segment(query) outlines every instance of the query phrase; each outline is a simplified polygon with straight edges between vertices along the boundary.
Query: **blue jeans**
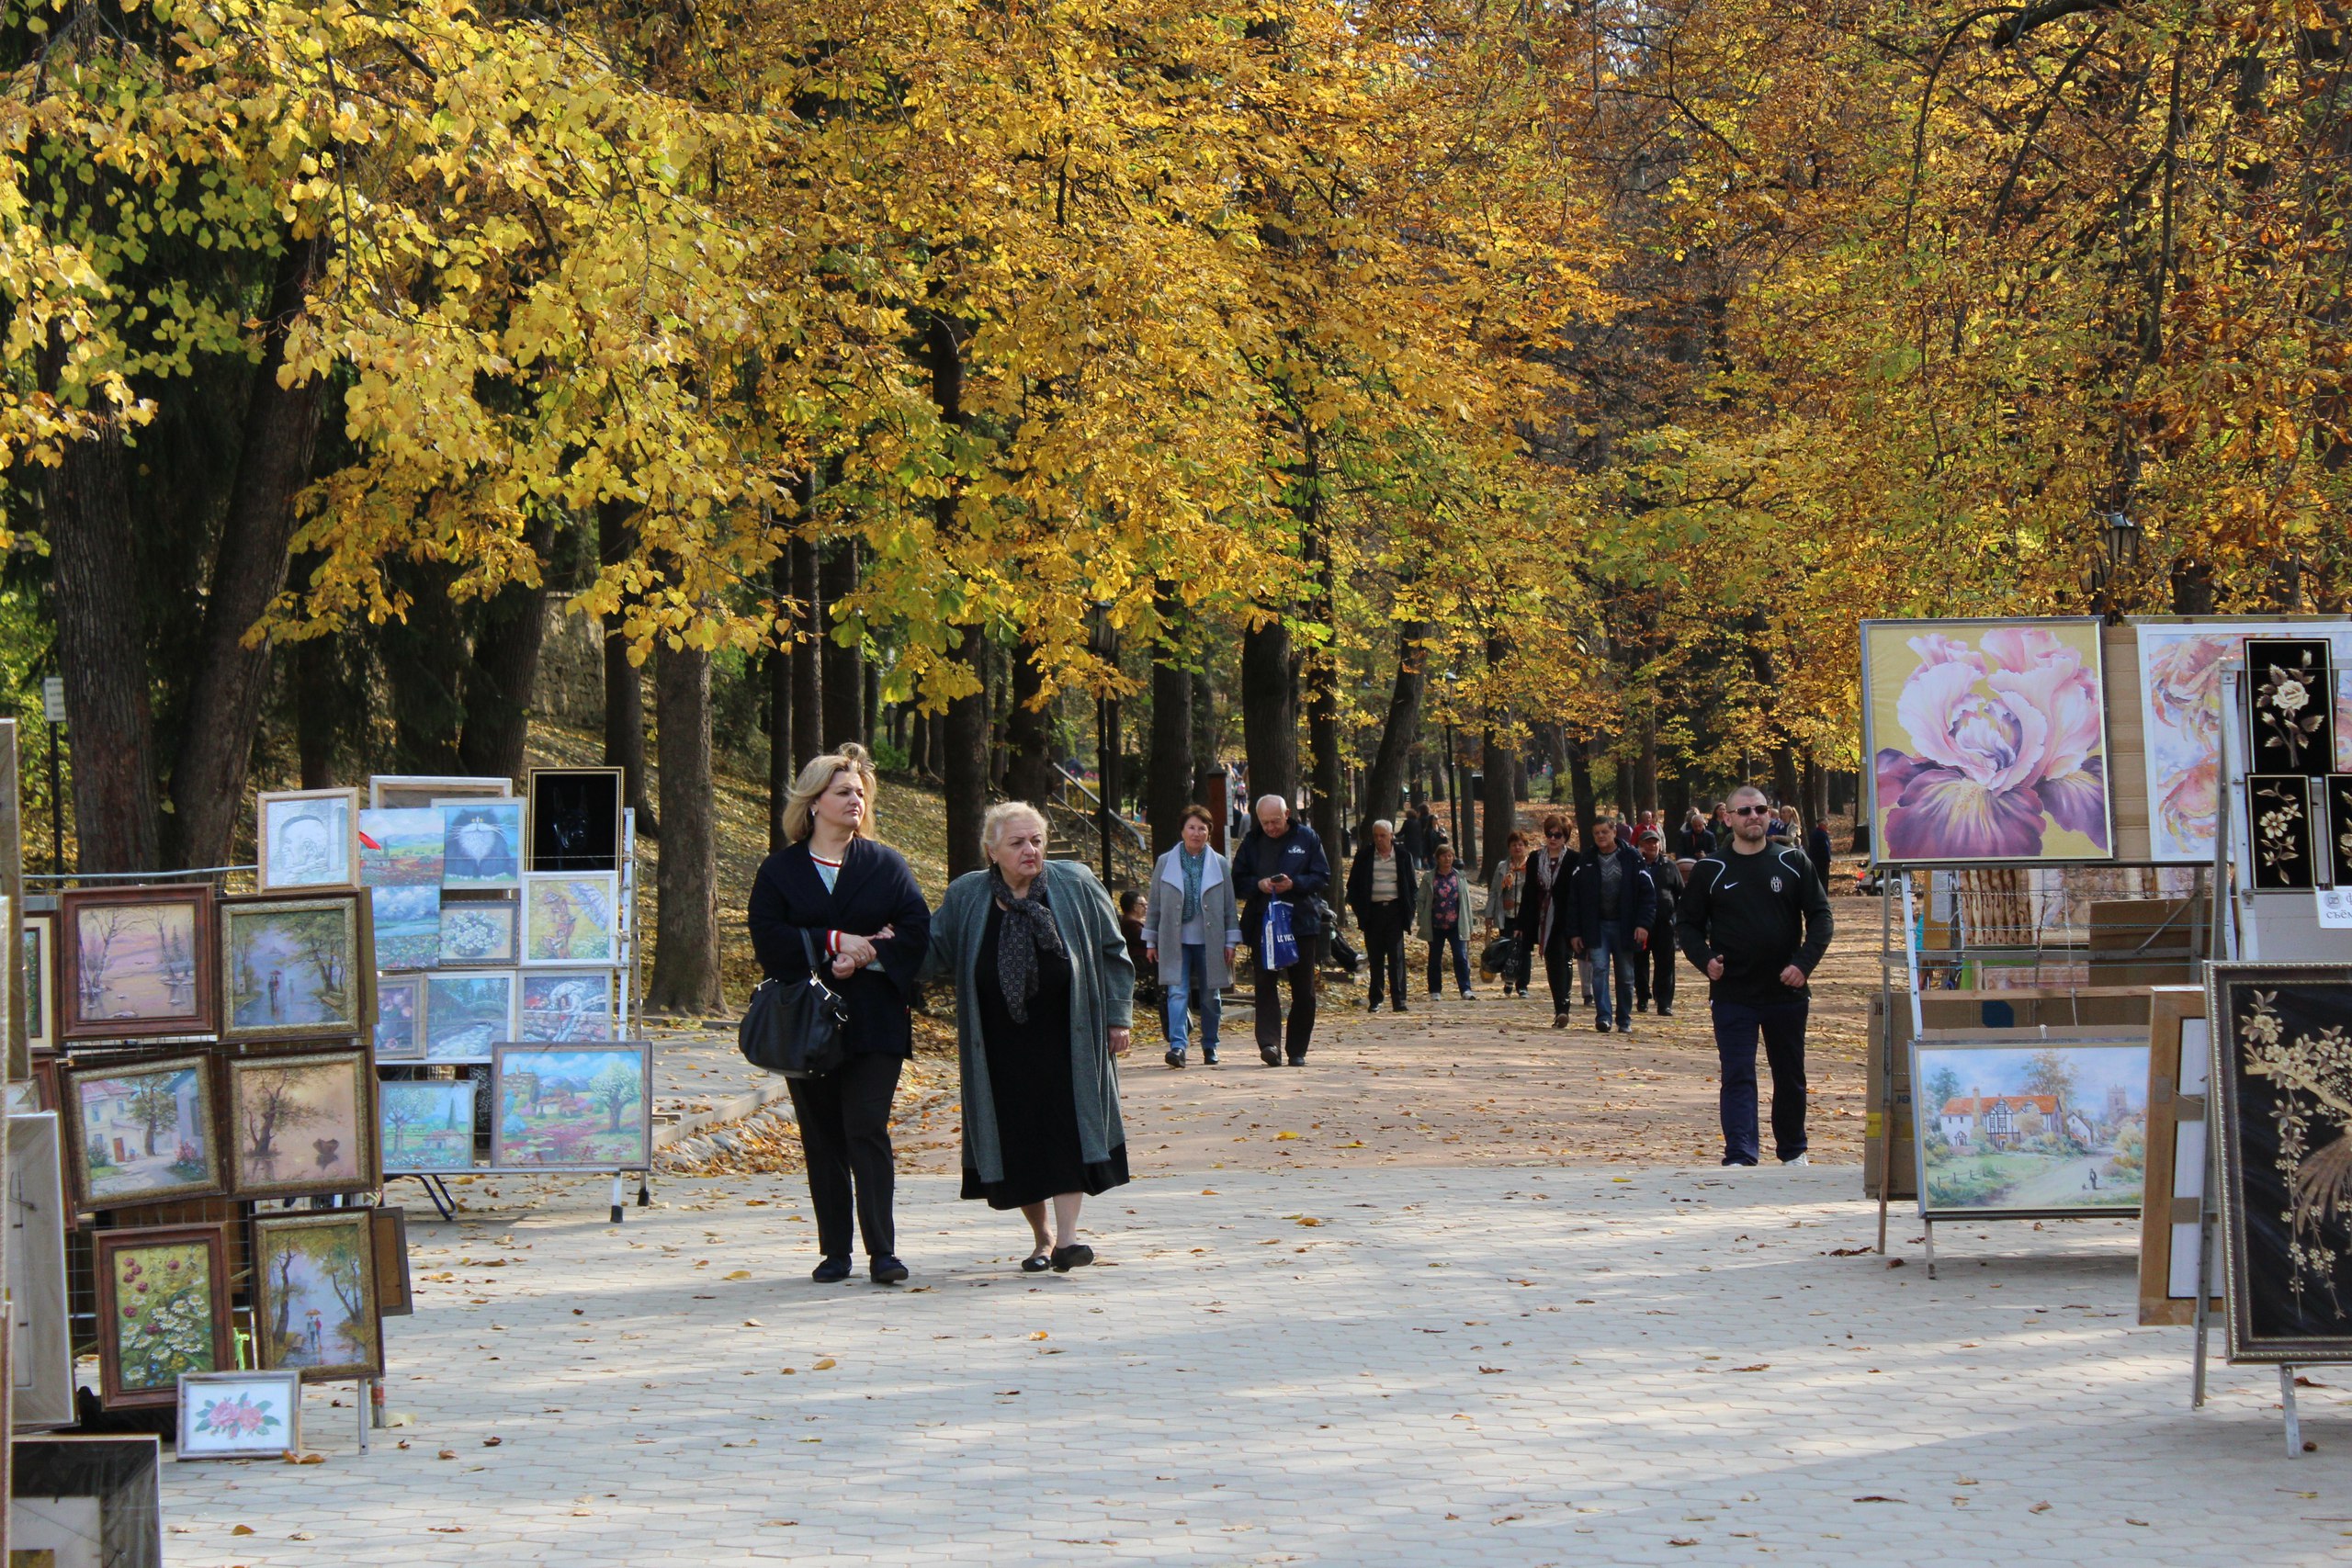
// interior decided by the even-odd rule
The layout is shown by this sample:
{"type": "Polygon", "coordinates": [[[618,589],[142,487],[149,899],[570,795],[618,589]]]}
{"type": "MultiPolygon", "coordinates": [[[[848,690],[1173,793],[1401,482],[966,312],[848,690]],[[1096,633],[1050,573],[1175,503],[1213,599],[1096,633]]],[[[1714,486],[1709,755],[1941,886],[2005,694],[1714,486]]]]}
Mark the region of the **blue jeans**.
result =
{"type": "Polygon", "coordinates": [[[1435,997],[1442,993],[1445,953],[1451,948],[1458,988],[1465,993],[1473,987],[1464,934],[1458,925],[1451,927],[1434,927],[1429,947],[1428,968],[1429,995],[1435,997]]]}
{"type": "Polygon", "coordinates": [[[1810,997],[1796,993],[1787,1001],[1760,1006],[1718,999],[1712,1003],[1713,1029],[1721,1060],[1721,1121],[1727,1163],[1755,1165],[1759,1158],[1758,1093],[1756,1055],[1760,1034],[1772,1080],[1771,1121],[1778,1157],[1785,1162],[1807,1152],[1805,1123],[1807,1089],[1804,1062],[1804,1040],[1810,997]]]}
{"type": "Polygon", "coordinates": [[[1187,1049],[1189,1028],[1189,1003],[1197,996],[1202,1017],[1202,1044],[1204,1055],[1212,1055],[1217,1050],[1221,1004],[1220,991],[1206,983],[1206,945],[1200,943],[1184,943],[1180,977],[1166,987],[1165,1023],[1170,1048],[1181,1054],[1187,1049]]]}
{"type": "Polygon", "coordinates": [[[1618,1021],[1631,1018],[1633,967],[1636,955],[1630,940],[1611,926],[1603,925],[1596,940],[1588,945],[1586,954],[1591,964],[1591,984],[1599,1030],[1610,1031],[1618,1021]],[[1616,1006],[1612,1014],[1612,988],[1616,1006]]]}

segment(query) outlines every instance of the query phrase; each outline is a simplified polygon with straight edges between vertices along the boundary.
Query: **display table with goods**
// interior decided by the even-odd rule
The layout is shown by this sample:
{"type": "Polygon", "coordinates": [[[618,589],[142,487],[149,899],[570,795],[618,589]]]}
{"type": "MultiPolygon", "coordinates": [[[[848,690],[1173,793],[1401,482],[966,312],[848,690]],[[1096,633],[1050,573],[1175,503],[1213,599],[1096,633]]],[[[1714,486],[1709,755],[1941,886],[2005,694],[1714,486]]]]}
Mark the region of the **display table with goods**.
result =
{"type": "Polygon", "coordinates": [[[611,1219],[621,1221],[628,1177],[636,1176],[639,1202],[648,1202],[652,1150],[651,1047],[627,1038],[634,1010],[634,827],[617,768],[543,768],[532,770],[519,799],[506,779],[376,776],[362,792],[300,792],[262,798],[264,840],[277,812],[288,828],[323,814],[323,827],[303,829],[304,841],[339,835],[341,815],[349,815],[356,876],[370,905],[378,955],[372,1018],[379,1144],[387,1177],[415,1177],[445,1219],[455,1211],[446,1179],[482,1171],[611,1175],[611,1219]]]}
{"type": "Polygon", "coordinates": [[[2352,619],[2153,619],[2117,628],[2070,621],[1864,623],[1865,750],[1873,848],[1886,878],[1882,997],[1873,1010],[1874,1156],[1867,1179],[1885,1214],[1905,1174],[1927,1225],[1930,1266],[1936,1219],[2139,1212],[2141,1321],[2196,1325],[2192,1403],[2202,1404],[2211,1315],[2224,1314],[2231,1362],[2278,1364],[2290,1453],[2301,1453],[2293,1367],[2352,1357],[2352,619]]]}

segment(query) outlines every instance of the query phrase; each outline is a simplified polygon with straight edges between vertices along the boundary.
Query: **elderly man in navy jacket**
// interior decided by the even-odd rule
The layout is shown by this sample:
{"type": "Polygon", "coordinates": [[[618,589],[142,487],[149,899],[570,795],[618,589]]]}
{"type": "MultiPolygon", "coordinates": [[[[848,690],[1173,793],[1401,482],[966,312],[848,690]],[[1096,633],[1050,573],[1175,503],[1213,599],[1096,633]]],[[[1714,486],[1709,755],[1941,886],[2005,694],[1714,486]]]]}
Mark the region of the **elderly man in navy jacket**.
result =
{"type": "Polygon", "coordinates": [[[1591,958],[1597,1031],[1608,1033],[1612,1024],[1611,977],[1614,976],[1614,1021],[1617,1032],[1630,1033],[1633,1007],[1633,967],[1645,948],[1656,916],[1656,888],[1648,865],[1636,849],[1619,841],[1618,823],[1605,818],[1593,825],[1593,849],[1578,870],[1571,891],[1577,920],[1576,948],[1591,958]]]}
{"type": "Polygon", "coordinates": [[[1316,980],[1313,952],[1320,927],[1315,901],[1329,883],[1330,873],[1323,846],[1313,829],[1294,818],[1283,797],[1269,794],[1256,803],[1257,822],[1231,858],[1234,885],[1244,894],[1243,935],[1256,954],[1255,1029],[1261,1059],[1267,1066],[1282,1066],[1286,1053],[1290,1066],[1303,1065],[1316,1019],[1316,980]],[[1290,965],[1270,966],[1264,934],[1268,908],[1277,902],[1287,906],[1298,953],[1290,965]],[[1287,975],[1291,991],[1291,1012],[1285,1031],[1281,1004],[1281,981],[1287,975]]]}

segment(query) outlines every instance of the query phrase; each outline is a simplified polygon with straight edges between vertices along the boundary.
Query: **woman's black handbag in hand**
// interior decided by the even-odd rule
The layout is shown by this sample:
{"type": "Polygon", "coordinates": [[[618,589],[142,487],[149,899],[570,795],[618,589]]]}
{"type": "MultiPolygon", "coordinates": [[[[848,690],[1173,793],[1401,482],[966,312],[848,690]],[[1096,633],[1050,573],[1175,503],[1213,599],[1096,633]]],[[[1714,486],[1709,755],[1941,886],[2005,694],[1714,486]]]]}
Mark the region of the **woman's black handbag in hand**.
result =
{"type": "Polygon", "coordinates": [[[1480,963],[1482,972],[1489,976],[1510,973],[1517,955],[1517,945],[1514,937],[1506,935],[1497,938],[1487,945],[1482,953],[1480,963]]]}
{"type": "Polygon", "coordinates": [[[792,980],[765,979],[755,989],[739,1026],[739,1046],[745,1058],[759,1068],[794,1078],[820,1077],[836,1069],[843,1062],[847,1010],[840,995],[821,979],[815,947],[804,929],[801,934],[809,966],[807,976],[792,980]]]}

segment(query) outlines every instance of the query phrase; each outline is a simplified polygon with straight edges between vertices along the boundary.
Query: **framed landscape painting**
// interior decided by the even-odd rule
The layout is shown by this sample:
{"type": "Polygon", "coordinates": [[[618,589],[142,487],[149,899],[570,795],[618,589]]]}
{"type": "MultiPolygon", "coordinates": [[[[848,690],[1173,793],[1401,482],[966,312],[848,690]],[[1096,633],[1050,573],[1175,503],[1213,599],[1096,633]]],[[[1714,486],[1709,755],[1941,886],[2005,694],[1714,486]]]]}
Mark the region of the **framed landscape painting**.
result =
{"type": "Polygon", "coordinates": [[[58,1045],[55,991],[57,914],[53,911],[38,911],[22,916],[20,936],[25,978],[27,1047],[34,1050],[53,1049],[58,1045]]]}
{"type": "Polygon", "coordinates": [[[529,869],[540,872],[618,873],[623,807],[623,772],[618,768],[534,768],[527,776],[530,839],[529,869]]]}
{"type": "Polygon", "coordinates": [[[454,1080],[386,1081],[378,1086],[379,1138],[386,1176],[467,1171],[473,1168],[476,1088],[470,1077],[454,1080]]]}
{"type": "Polygon", "coordinates": [[[94,1238],[102,1402],[113,1408],[174,1404],[182,1374],[220,1371],[233,1362],[225,1232],[217,1224],[98,1231],[94,1238]]]}
{"type": "Polygon", "coordinates": [[[83,1212],[224,1192],[224,1168],[215,1137],[214,1091],[209,1054],[156,1060],[134,1060],[68,1068],[60,1073],[67,1170],[74,1201],[83,1212]]]}
{"type": "MultiPolygon", "coordinates": [[[[2149,804],[2152,860],[2172,863],[2212,863],[2222,775],[2220,756],[2223,666],[2242,657],[2247,638],[2283,638],[2314,635],[2312,623],[2222,620],[2182,623],[2145,623],[2135,627],[2143,698],[2143,754],[2149,804]]],[[[2335,741],[2339,757],[2346,757],[2346,728],[2352,720],[2352,685],[2344,682],[2345,667],[2352,661],[2352,631],[2330,634],[2338,674],[2335,741]]]]}
{"type": "Polygon", "coordinates": [[[355,788],[263,793],[257,799],[258,883],[263,891],[356,886],[359,885],[360,845],[358,840],[360,793],[355,788]]]}
{"type": "Polygon", "coordinates": [[[510,799],[475,800],[436,800],[445,820],[442,886],[454,890],[510,890],[518,886],[525,844],[523,801],[510,799]]]}
{"type": "Polygon", "coordinates": [[[305,1383],[380,1376],[383,1366],[370,1216],[365,1208],[322,1213],[256,1218],[253,1224],[252,1258],[255,1341],[262,1367],[299,1371],[305,1383]]]}
{"type": "Polygon", "coordinates": [[[614,964],[619,960],[618,876],[533,874],[525,877],[523,963],[529,964],[614,964]]]}
{"type": "Polygon", "coordinates": [[[445,897],[440,904],[438,957],[440,966],[513,965],[519,957],[519,905],[510,899],[460,899],[445,897]]]}
{"type": "Polygon", "coordinates": [[[2217,962],[2209,966],[2207,1008],[2217,1032],[2216,1066],[2229,1353],[2232,1361],[2299,1361],[2352,1359],[2352,965],[2217,962]]]}
{"type": "Polygon", "coordinates": [[[233,1139],[230,1157],[231,1194],[243,1198],[291,1196],[366,1190],[379,1186],[372,1100],[373,1077],[365,1049],[244,1057],[228,1063],[227,1103],[233,1139]]]}
{"type": "Polygon", "coordinates": [[[376,964],[379,970],[392,972],[433,968],[438,962],[440,941],[440,892],[437,885],[379,886],[368,889],[376,964]]]}
{"type": "Polygon", "coordinates": [[[2149,1046],[2147,1036],[2102,1040],[2053,1038],[2019,1043],[1996,1035],[1983,1039],[1917,1040],[1911,1047],[1920,1213],[1928,1219],[1976,1217],[2052,1217],[2098,1213],[2136,1218],[2144,1185],[2149,1046]]]}
{"type": "Polygon", "coordinates": [[[605,969],[582,971],[526,971],[522,977],[521,1026],[519,1039],[526,1042],[608,1041],[614,1038],[615,971],[605,969]]]}
{"type": "Polygon", "coordinates": [[[507,1043],[497,1046],[492,1071],[492,1166],[496,1168],[576,1168],[620,1170],[644,1168],[650,1156],[650,1047],[642,1041],[595,1045],[507,1043]]]}
{"type": "Polygon", "coordinates": [[[209,884],[68,890],[61,895],[62,1037],[67,1040],[131,1039],[160,1035],[209,1034],[214,1030],[213,893],[209,884]]]}
{"type": "Polygon", "coordinates": [[[299,1373],[291,1371],[230,1371],[183,1374],[179,1387],[179,1425],[175,1458],[181,1460],[273,1458],[300,1450],[300,1421],[302,1393],[299,1373]]]}
{"type": "Polygon", "coordinates": [[[515,1037],[516,974],[512,970],[430,974],[426,978],[425,1021],[425,1061],[438,1063],[485,1063],[492,1060],[492,1046],[515,1037]]]}
{"type": "Polygon", "coordinates": [[[442,812],[430,807],[367,809],[360,814],[361,881],[369,887],[431,886],[437,888],[441,880],[445,831],[442,812]]]}
{"type": "Polygon", "coordinates": [[[1871,813],[1871,853],[1881,864],[2063,862],[2110,859],[2112,847],[2099,620],[2087,619],[1866,621],[1861,624],[1864,740],[1871,813]]]}
{"type": "Polygon", "coordinates": [[[370,1015],[373,965],[364,936],[362,904],[356,892],[306,897],[264,897],[225,899],[220,906],[223,1015],[220,1035],[230,1041],[306,1037],[362,1032],[370,1015]]]}
{"type": "Polygon", "coordinates": [[[373,1039],[377,1060],[380,1063],[414,1062],[424,1060],[424,1016],[425,980],[422,973],[383,976],[378,980],[373,1039]]]}

